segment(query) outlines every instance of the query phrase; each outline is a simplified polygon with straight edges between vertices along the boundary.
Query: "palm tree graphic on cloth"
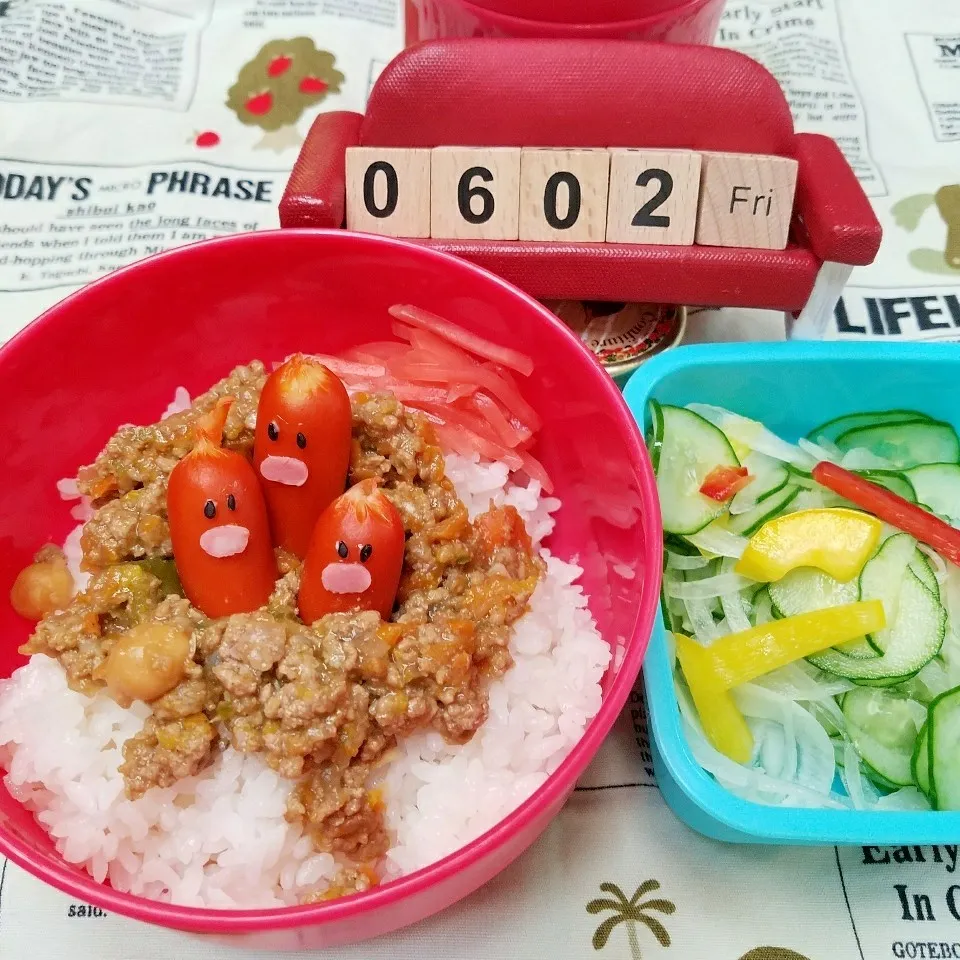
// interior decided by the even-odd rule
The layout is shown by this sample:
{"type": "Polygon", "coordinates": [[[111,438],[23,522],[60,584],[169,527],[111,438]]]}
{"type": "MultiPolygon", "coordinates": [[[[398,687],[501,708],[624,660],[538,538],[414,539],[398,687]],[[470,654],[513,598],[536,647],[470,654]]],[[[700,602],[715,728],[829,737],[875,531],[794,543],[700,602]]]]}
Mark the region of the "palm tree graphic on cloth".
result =
{"type": "Polygon", "coordinates": [[[643,897],[659,889],[660,885],[657,880],[649,879],[637,887],[632,897],[628,900],[621,889],[615,884],[608,882],[600,884],[600,890],[611,896],[591,900],[586,906],[587,913],[594,914],[612,910],[613,915],[604,920],[595,931],[592,942],[595,951],[605,947],[612,931],[620,923],[626,923],[627,936],[633,960],[642,960],[637,934],[637,924],[642,924],[648,928],[664,948],[671,944],[670,935],[661,922],[646,911],[654,911],[666,915],[674,914],[676,907],[672,901],[657,898],[640,902],[643,897]]]}

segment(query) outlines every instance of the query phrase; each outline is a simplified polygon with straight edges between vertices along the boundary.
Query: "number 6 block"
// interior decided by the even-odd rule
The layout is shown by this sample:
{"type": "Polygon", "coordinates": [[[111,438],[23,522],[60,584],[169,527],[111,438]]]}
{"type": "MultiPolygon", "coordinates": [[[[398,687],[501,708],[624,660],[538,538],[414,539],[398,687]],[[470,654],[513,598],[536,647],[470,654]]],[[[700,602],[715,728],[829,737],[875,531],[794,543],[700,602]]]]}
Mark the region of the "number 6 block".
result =
{"type": "Polygon", "coordinates": [[[694,242],[701,167],[701,155],[692,151],[678,151],[611,148],[610,188],[606,232],[606,242],[667,245],[690,245],[694,242]]]}
{"type": "Polygon", "coordinates": [[[501,147],[485,148],[439,147],[432,150],[431,183],[431,237],[447,239],[487,239],[518,240],[520,173],[521,148],[501,147]]]}
{"type": "Polygon", "coordinates": [[[521,154],[519,240],[574,242],[604,242],[605,234],[609,173],[609,152],[605,149],[565,149],[523,148],[521,154]]]}
{"type": "Polygon", "coordinates": [[[430,237],[430,149],[351,147],[346,150],[345,164],[346,194],[347,229],[395,237],[424,238],[430,237]]]}

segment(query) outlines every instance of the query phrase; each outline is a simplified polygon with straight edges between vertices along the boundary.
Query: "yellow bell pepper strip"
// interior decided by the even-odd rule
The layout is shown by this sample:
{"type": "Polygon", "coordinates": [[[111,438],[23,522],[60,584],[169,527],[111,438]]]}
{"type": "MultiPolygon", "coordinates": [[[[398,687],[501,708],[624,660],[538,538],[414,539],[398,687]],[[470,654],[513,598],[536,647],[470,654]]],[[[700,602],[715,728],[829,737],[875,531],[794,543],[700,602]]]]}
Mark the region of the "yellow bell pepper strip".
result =
{"type": "Polygon", "coordinates": [[[839,508],[824,508],[800,511],[770,520],[752,537],[734,569],[736,573],[760,581],[776,581],[797,567],[816,567],[843,583],[857,576],[875,549],[881,535],[882,523],[877,518],[854,510],[839,508]]]}
{"type": "Polygon", "coordinates": [[[722,637],[708,647],[702,648],[705,660],[702,681],[706,687],[716,690],[728,690],[802,658],[883,628],[887,623],[881,600],[867,600],[828,608],[777,620],[722,637]]]}
{"type": "Polygon", "coordinates": [[[707,739],[719,752],[739,763],[749,763],[752,757],[754,740],[745,718],[737,706],[730,692],[711,688],[712,669],[704,647],[682,634],[674,634],[678,659],[707,739]]]}

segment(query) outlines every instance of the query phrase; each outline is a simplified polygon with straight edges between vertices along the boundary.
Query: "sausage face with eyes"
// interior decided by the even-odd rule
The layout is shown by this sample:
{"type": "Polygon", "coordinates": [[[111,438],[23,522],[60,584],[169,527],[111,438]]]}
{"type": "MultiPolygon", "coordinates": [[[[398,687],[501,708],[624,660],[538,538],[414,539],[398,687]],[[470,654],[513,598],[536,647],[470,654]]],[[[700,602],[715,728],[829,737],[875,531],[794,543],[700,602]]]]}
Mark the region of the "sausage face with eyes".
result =
{"type": "Polygon", "coordinates": [[[254,448],[254,465],[262,481],[274,543],[304,558],[312,529],[320,513],[344,490],[351,452],[352,417],[349,397],[340,380],[318,361],[308,356],[297,354],[285,361],[267,379],[259,400],[254,448]]]}
{"type": "Polygon", "coordinates": [[[396,508],[378,487],[375,479],[367,479],[353,486],[330,505],[321,515],[314,529],[302,570],[298,599],[300,615],[307,624],[312,623],[329,613],[376,610],[384,620],[389,618],[397,593],[404,558],[405,534],[402,519],[396,508]]]}
{"type": "Polygon", "coordinates": [[[190,602],[210,618],[255,610],[268,602],[278,576],[263,494],[252,466],[241,454],[221,448],[222,428],[233,398],[224,398],[197,427],[198,440],[194,448],[175,466],[169,477],[167,496],[168,516],[176,566],[185,593],[190,602]]]}

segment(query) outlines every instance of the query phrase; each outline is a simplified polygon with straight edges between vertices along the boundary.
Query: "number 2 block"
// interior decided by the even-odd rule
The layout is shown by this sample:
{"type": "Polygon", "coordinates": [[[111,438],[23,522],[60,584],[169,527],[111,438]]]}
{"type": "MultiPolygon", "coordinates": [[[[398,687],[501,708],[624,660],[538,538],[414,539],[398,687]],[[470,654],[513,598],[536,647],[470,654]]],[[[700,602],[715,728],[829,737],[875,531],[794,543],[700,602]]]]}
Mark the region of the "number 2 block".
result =
{"type": "Polygon", "coordinates": [[[430,236],[430,149],[351,147],[346,150],[346,217],[348,229],[396,237],[425,238],[430,236]]]}
{"type": "Polygon", "coordinates": [[[606,242],[667,245],[690,245],[694,242],[701,164],[700,154],[691,151],[677,151],[612,148],[606,234],[606,242]]]}
{"type": "Polygon", "coordinates": [[[481,148],[439,147],[432,150],[431,169],[431,237],[448,239],[491,239],[514,240],[518,237],[521,148],[501,147],[481,148]]]}
{"type": "Polygon", "coordinates": [[[519,239],[524,240],[572,242],[603,242],[605,234],[609,173],[609,152],[604,149],[570,149],[522,148],[521,157],[519,239]]]}

